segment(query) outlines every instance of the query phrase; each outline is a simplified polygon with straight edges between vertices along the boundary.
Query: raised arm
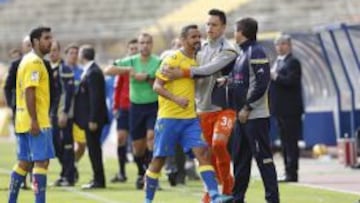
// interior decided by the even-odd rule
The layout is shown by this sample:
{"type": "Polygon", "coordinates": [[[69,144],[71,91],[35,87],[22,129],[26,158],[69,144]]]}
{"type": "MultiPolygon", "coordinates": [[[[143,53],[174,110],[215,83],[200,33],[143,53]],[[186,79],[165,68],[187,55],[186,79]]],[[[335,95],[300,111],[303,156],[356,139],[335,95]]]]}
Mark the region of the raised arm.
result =
{"type": "Polygon", "coordinates": [[[104,70],[104,74],[106,75],[110,75],[114,76],[122,74],[128,74],[132,69],[132,67],[126,66],[120,66],[111,65],[107,66],[104,70]]]}
{"type": "Polygon", "coordinates": [[[190,75],[192,78],[205,77],[210,75],[221,70],[231,63],[236,59],[237,55],[237,53],[233,50],[223,50],[214,57],[210,62],[196,68],[190,69],[190,75]]]}

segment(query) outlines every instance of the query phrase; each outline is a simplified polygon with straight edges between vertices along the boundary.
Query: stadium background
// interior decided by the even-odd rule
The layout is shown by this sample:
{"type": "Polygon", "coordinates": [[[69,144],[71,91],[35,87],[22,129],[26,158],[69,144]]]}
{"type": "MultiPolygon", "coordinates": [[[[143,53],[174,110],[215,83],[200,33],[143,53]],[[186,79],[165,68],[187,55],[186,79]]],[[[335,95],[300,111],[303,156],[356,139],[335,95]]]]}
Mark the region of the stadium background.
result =
{"type": "MultiPolygon", "coordinates": [[[[360,124],[360,0],[201,0],[78,0],[74,1],[66,0],[0,0],[0,61],[1,65],[0,74],[3,76],[10,61],[8,51],[13,48],[20,46],[20,42],[33,26],[46,25],[53,27],[54,35],[63,46],[70,42],[89,43],[94,45],[98,54],[96,59],[103,64],[108,64],[111,60],[121,57],[125,54],[125,45],[128,40],[134,37],[142,31],[151,32],[155,37],[155,53],[159,53],[170,47],[170,42],[177,34],[182,25],[189,23],[198,23],[204,32],[205,27],[204,23],[209,9],[214,8],[224,9],[228,16],[228,23],[227,36],[232,39],[234,22],[241,17],[248,16],[256,18],[259,22],[261,41],[266,47],[271,60],[275,58],[273,39],[279,32],[286,32],[291,34],[294,40],[294,53],[300,58],[303,68],[303,79],[306,110],[304,129],[304,136],[305,144],[310,147],[318,143],[335,145],[338,138],[346,135],[352,137],[360,124]]],[[[1,168],[9,168],[13,161],[6,157],[15,155],[9,153],[10,149],[4,149],[7,144],[3,142],[0,155],[2,162],[1,168]]],[[[51,197],[60,201],[68,194],[64,195],[63,190],[52,190],[51,197]]],[[[190,184],[191,190],[186,190],[182,188],[174,190],[185,197],[195,187],[190,184]]],[[[298,193],[299,188],[295,187],[292,193],[286,188],[284,194],[290,196],[298,193]]],[[[163,200],[172,197],[173,193],[166,193],[161,196],[163,200]]],[[[75,196],[68,196],[66,200],[77,197],[81,192],[75,190],[75,196]]],[[[130,193],[127,198],[131,199],[141,193],[130,193]]],[[[3,174],[1,187],[5,186],[7,182],[3,174]]],[[[103,197],[114,195],[111,190],[106,192],[103,197]]],[[[250,193],[252,198],[262,196],[255,193],[250,193]]],[[[349,172],[347,176],[356,177],[355,173],[349,172]]],[[[59,169],[54,164],[53,175],[59,169]]],[[[109,164],[105,164],[110,171],[114,170],[109,164]]],[[[83,168],[87,169],[89,165],[85,162],[83,168]]],[[[32,197],[30,192],[22,196],[32,197]]],[[[307,190],[307,195],[315,192],[307,190]]],[[[0,200],[4,198],[2,190],[0,200]]],[[[355,178],[350,181],[356,184],[355,178]]],[[[91,174],[88,170],[83,174],[91,174]]],[[[319,175],[318,171],[312,178],[319,175]]],[[[273,137],[277,133],[272,131],[273,137]]],[[[305,202],[301,200],[292,202],[305,202]]],[[[1,110],[0,115],[5,115],[1,110]]],[[[341,179],[341,184],[346,181],[341,179]]],[[[0,171],[4,174],[9,172],[0,171]]],[[[303,177],[304,182],[308,181],[303,177]]]]}
{"type": "MultiPolygon", "coordinates": [[[[269,55],[273,60],[275,56],[272,40],[277,33],[282,32],[290,33],[294,38],[294,52],[301,60],[303,67],[303,78],[305,101],[307,112],[304,119],[304,139],[307,146],[311,146],[317,143],[336,145],[336,137],[353,136],[360,123],[360,79],[360,64],[359,60],[360,50],[360,27],[355,25],[360,22],[360,1],[356,0],[230,0],[223,1],[213,0],[105,0],[79,0],[75,1],[65,0],[0,0],[0,58],[5,64],[9,62],[8,51],[14,47],[18,47],[22,39],[32,27],[39,25],[47,25],[52,27],[56,38],[64,45],[71,42],[94,44],[97,52],[97,60],[104,65],[125,54],[125,42],[142,31],[149,32],[155,36],[155,53],[159,53],[169,47],[169,43],[177,34],[181,26],[188,23],[198,23],[204,32],[204,23],[209,9],[216,7],[225,10],[228,16],[228,24],[227,35],[231,38],[233,34],[233,24],[239,17],[252,16],[258,20],[261,34],[260,38],[266,46],[269,55]]],[[[276,135],[276,131],[271,134],[276,135]]]]}

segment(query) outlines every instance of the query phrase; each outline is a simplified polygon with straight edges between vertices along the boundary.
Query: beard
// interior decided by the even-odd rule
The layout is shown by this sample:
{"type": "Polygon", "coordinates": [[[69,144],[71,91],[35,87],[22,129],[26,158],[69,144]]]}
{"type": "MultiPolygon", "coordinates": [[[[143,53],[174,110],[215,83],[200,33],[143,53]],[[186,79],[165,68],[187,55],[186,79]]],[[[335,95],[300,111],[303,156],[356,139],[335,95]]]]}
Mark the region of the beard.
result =
{"type": "Polygon", "coordinates": [[[202,43],[198,42],[193,45],[195,52],[198,52],[201,48],[201,44],[202,43]]]}
{"type": "Polygon", "coordinates": [[[41,46],[40,48],[40,52],[44,55],[48,54],[49,53],[51,49],[51,44],[50,46],[46,47],[48,46],[41,46]]]}

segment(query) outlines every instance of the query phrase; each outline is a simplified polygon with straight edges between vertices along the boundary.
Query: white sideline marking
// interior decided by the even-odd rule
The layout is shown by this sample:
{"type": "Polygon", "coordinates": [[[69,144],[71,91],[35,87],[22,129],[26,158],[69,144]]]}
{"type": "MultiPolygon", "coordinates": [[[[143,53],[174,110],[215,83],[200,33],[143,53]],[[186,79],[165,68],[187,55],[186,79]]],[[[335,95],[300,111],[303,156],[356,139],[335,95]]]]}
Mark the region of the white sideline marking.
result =
{"type": "MultiPolygon", "coordinates": [[[[66,191],[70,192],[83,197],[87,198],[87,199],[99,201],[99,203],[129,203],[127,202],[115,201],[107,199],[101,196],[96,195],[89,192],[86,192],[78,190],[74,188],[69,188],[63,187],[62,189],[66,191]]],[[[12,171],[7,169],[1,168],[0,169],[0,173],[5,174],[10,174],[11,172],[12,171]]]]}
{"type": "Polygon", "coordinates": [[[313,185],[314,184],[299,183],[295,183],[291,185],[298,186],[296,185],[301,186],[317,189],[327,190],[329,191],[345,193],[350,194],[356,195],[360,195],[360,192],[351,191],[349,190],[337,189],[325,186],[313,185]]]}
{"type": "Polygon", "coordinates": [[[123,202],[110,200],[94,194],[88,192],[84,192],[73,188],[65,188],[64,186],[64,190],[78,195],[86,198],[91,200],[95,200],[103,203],[126,203],[128,202],[123,202]]]}
{"type": "MultiPolygon", "coordinates": [[[[122,202],[110,200],[94,194],[87,192],[83,192],[83,191],[72,188],[68,188],[64,187],[63,189],[67,191],[78,195],[84,197],[88,199],[95,200],[99,201],[103,203],[129,203],[127,202],[122,202]]],[[[298,186],[302,186],[312,188],[325,190],[330,191],[345,193],[347,194],[360,195],[360,192],[351,191],[347,190],[331,188],[332,187],[320,186],[311,184],[301,183],[293,183],[295,184],[290,183],[291,185],[298,186]]],[[[193,196],[197,196],[201,195],[201,192],[193,192],[189,191],[186,187],[181,187],[181,186],[177,188],[172,188],[182,193],[185,193],[190,194],[193,196]]],[[[10,174],[11,170],[0,168],[0,173],[5,174],[10,174]]]]}

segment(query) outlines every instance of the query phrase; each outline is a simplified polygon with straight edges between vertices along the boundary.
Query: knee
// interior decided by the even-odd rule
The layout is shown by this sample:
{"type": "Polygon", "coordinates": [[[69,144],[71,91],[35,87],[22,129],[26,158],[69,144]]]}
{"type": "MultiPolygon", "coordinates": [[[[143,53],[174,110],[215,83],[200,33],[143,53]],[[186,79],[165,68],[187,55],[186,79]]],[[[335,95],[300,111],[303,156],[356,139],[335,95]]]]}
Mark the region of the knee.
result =
{"type": "Polygon", "coordinates": [[[39,162],[35,162],[34,166],[37,168],[40,168],[47,169],[49,165],[49,161],[37,161],[39,162]]]}
{"type": "Polygon", "coordinates": [[[149,170],[152,172],[156,173],[160,173],[161,170],[165,162],[165,159],[164,158],[160,158],[156,157],[158,158],[154,158],[150,164],[149,166],[149,170]]]}
{"type": "Polygon", "coordinates": [[[226,150],[227,150],[227,143],[225,141],[221,140],[214,140],[212,144],[212,150],[214,154],[214,155],[221,154],[226,150]]]}
{"type": "Polygon", "coordinates": [[[147,148],[152,151],[153,150],[154,140],[154,131],[150,130],[148,130],[147,135],[147,141],[146,145],[147,143],[147,148]]]}
{"type": "Polygon", "coordinates": [[[154,141],[152,140],[148,140],[147,143],[147,149],[151,151],[153,151],[153,149],[154,141]]]}
{"type": "Polygon", "coordinates": [[[83,143],[82,143],[78,145],[78,149],[79,153],[83,154],[85,151],[86,145],[83,143]]]}
{"type": "Polygon", "coordinates": [[[145,154],[146,148],[146,143],[140,142],[136,143],[133,143],[133,152],[134,156],[143,156],[145,154]]]}
{"type": "Polygon", "coordinates": [[[18,167],[25,171],[31,171],[32,166],[31,162],[24,161],[20,161],[18,164],[18,167]]]}
{"type": "Polygon", "coordinates": [[[195,152],[194,152],[197,159],[199,163],[199,165],[206,165],[211,163],[210,151],[208,149],[204,148],[200,150],[199,150],[195,152]]]}
{"type": "Polygon", "coordinates": [[[127,141],[127,132],[123,130],[119,130],[118,133],[118,146],[125,146],[127,141]]]}

